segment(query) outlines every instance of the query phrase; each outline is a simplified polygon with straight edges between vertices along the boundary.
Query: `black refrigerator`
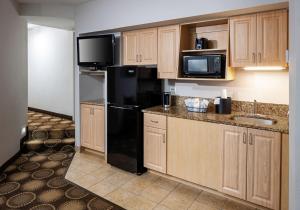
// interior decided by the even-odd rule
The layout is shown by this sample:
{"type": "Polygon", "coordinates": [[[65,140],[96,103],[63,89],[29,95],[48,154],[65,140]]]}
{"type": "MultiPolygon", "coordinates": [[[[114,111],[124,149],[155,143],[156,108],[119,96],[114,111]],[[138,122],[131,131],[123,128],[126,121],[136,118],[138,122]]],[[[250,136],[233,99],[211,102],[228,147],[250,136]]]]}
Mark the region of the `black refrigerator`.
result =
{"type": "Polygon", "coordinates": [[[145,170],[143,166],[143,115],[142,110],[149,107],[161,104],[161,99],[160,95],[161,91],[161,81],[157,79],[157,68],[151,68],[132,66],[120,66],[118,67],[109,67],[107,70],[107,159],[108,163],[114,166],[127,171],[138,174],[142,174],[145,170]]]}

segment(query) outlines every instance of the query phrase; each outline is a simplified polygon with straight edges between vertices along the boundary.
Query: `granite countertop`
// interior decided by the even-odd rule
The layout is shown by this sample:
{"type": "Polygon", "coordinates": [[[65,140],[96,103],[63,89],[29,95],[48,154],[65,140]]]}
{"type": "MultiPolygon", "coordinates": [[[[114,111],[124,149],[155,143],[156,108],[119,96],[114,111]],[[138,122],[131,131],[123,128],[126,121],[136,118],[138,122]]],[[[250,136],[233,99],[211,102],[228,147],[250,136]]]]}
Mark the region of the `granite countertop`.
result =
{"type": "Polygon", "coordinates": [[[161,106],[157,106],[149,108],[143,110],[144,113],[156,114],[186,119],[210,122],[223,124],[243,127],[259,129],[283,133],[288,134],[289,130],[288,119],[287,117],[281,117],[269,115],[266,115],[266,117],[273,119],[277,121],[274,125],[264,125],[245,122],[234,120],[231,118],[235,115],[246,115],[250,113],[242,112],[233,112],[230,114],[225,115],[223,114],[217,114],[212,112],[204,113],[188,112],[185,107],[178,106],[174,106],[166,110],[161,106]]]}
{"type": "Polygon", "coordinates": [[[94,100],[82,101],[79,103],[84,104],[91,105],[104,106],[105,102],[104,99],[97,99],[99,100],[94,100]]]}

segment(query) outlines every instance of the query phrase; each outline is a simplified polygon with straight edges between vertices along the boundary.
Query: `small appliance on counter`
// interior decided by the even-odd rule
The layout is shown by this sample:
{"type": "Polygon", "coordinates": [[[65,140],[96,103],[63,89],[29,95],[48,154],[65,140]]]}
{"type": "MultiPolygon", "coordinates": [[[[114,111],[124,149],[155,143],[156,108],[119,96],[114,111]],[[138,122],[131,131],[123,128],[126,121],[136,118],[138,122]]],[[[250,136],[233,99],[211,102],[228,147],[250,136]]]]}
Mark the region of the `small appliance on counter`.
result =
{"type": "Polygon", "coordinates": [[[224,89],[222,91],[222,96],[220,97],[216,97],[214,102],[215,106],[215,112],[218,114],[231,114],[231,104],[232,102],[231,97],[227,97],[227,91],[228,90],[224,89]]]}
{"type": "Polygon", "coordinates": [[[164,92],[163,91],[162,96],[163,107],[166,109],[170,108],[171,104],[171,92],[164,92]]]}
{"type": "Polygon", "coordinates": [[[185,99],[185,103],[186,107],[189,112],[195,112],[206,113],[208,108],[209,102],[207,99],[191,98],[187,98],[189,99],[185,99]]]}
{"type": "Polygon", "coordinates": [[[207,49],[208,47],[208,39],[204,38],[196,38],[195,43],[195,48],[196,50],[203,49],[207,49]]]}

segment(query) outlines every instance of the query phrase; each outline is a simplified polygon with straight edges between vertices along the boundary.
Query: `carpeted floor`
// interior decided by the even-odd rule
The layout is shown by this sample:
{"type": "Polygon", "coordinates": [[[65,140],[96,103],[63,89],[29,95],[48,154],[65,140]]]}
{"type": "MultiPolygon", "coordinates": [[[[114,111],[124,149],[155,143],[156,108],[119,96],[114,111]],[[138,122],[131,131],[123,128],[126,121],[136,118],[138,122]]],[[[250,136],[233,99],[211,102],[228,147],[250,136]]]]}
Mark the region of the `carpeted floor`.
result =
{"type": "Polygon", "coordinates": [[[23,147],[29,151],[38,151],[43,150],[46,148],[50,148],[59,149],[65,145],[74,145],[75,139],[75,126],[73,121],[66,119],[57,117],[42,113],[32,111],[28,111],[28,138],[25,142],[25,147],[23,147]]]}
{"type": "Polygon", "coordinates": [[[75,152],[74,149],[74,142],[75,128],[72,121],[40,113],[29,111],[28,115],[29,139],[25,141],[23,154],[3,171],[3,173],[0,172],[0,210],[10,210],[14,209],[21,210],[106,210],[117,210],[122,208],[82,188],[69,181],[64,178],[75,152]]]}
{"type": "Polygon", "coordinates": [[[122,209],[122,208],[70,182],[64,178],[66,172],[72,160],[74,153],[74,147],[67,145],[62,147],[59,151],[52,149],[48,149],[42,152],[36,152],[32,151],[21,155],[15,162],[6,168],[4,172],[0,176],[0,209],[14,209],[47,210],[83,210],[87,209],[92,210],[113,210],[122,209]]]}

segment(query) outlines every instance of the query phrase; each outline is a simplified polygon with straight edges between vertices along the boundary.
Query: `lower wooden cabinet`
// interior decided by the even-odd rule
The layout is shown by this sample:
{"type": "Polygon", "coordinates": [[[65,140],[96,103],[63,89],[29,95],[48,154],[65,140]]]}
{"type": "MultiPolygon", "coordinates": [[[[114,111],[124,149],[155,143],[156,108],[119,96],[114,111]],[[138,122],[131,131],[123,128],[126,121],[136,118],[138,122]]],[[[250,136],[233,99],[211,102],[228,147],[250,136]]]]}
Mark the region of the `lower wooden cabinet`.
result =
{"type": "Polygon", "coordinates": [[[229,195],[271,209],[280,210],[280,199],[284,204],[284,209],[286,209],[287,197],[280,197],[280,192],[286,192],[288,183],[287,174],[281,170],[281,160],[286,163],[287,155],[287,142],[281,147],[282,141],[287,141],[288,137],[281,138],[281,133],[255,129],[184,119],[173,117],[167,117],[159,115],[145,114],[144,127],[144,166],[150,169],[155,170],[197,184],[216,190],[229,195]],[[283,159],[281,153],[285,154],[283,159]]]}
{"type": "Polygon", "coordinates": [[[254,129],[250,129],[232,126],[224,126],[223,134],[222,169],[222,180],[221,191],[232,196],[237,197],[262,206],[276,210],[279,209],[280,199],[280,191],[281,141],[281,135],[280,133],[254,129]]]}
{"type": "Polygon", "coordinates": [[[145,167],[162,173],[166,173],[166,130],[155,128],[153,128],[145,126],[144,131],[144,165],[145,167]]]}
{"type": "Polygon", "coordinates": [[[105,123],[104,125],[105,119],[104,108],[103,106],[91,105],[82,104],[81,107],[81,145],[84,147],[98,151],[103,152],[105,151],[104,143],[105,139],[105,123]]]}
{"type": "Polygon", "coordinates": [[[247,164],[247,201],[258,204],[275,210],[279,209],[280,201],[280,182],[281,150],[281,134],[279,133],[267,131],[251,129],[248,129],[248,141],[247,164]]]}
{"type": "Polygon", "coordinates": [[[241,199],[246,199],[246,183],[247,161],[247,128],[238,127],[232,126],[227,126],[225,125],[223,130],[222,147],[222,183],[221,190],[222,192],[241,199]]]}
{"type": "Polygon", "coordinates": [[[213,123],[203,122],[170,117],[168,117],[167,124],[167,134],[168,138],[167,145],[167,174],[207,187],[212,189],[219,190],[222,173],[221,172],[221,161],[222,129],[222,125],[213,123]]]}
{"type": "Polygon", "coordinates": [[[167,144],[166,127],[166,118],[165,116],[149,114],[145,114],[144,121],[144,167],[163,173],[167,173],[166,172],[167,144]]]}

